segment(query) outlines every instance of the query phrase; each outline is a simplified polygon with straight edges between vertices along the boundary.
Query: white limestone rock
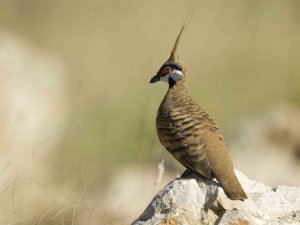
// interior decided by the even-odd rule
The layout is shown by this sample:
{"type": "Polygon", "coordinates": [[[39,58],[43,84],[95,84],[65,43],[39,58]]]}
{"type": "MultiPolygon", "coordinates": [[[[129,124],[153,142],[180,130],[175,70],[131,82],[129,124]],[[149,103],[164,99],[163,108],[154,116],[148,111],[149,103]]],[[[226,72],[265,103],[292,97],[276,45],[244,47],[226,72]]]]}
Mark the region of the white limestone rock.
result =
{"type": "Polygon", "coordinates": [[[133,225],[173,225],[177,224],[190,225],[197,225],[204,224],[211,225],[215,224],[224,225],[243,225],[296,224],[300,224],[300,187],[292,186],[280,186],[272,188],[256,181],[251,180],[237,170],[236,174],[241,184],[248,195],[248,199],[244,201],[233,201],[227,198],[222,188],[216,182],[193,175],[183,179],[179,178],[174,180],[164,187],[155,197],[138,219],[131,224],[133,225]]]}

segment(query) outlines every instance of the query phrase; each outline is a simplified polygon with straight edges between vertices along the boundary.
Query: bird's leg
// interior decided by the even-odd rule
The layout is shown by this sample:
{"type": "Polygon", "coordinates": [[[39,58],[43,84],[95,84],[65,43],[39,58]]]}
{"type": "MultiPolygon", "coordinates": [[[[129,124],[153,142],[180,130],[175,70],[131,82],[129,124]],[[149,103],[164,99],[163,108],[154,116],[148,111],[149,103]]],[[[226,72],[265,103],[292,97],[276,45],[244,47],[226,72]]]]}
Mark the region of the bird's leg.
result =
{"type": "Polygon", "coordinates": [[[197,176],[203,178],[201,179],[206,180],[210,182],[213,182],[215,185],[220,186],[220,184],[214,180],[212,179],[214,177],[215,177],[212,173],[212,177],[212,178],[210,178],[208,178],[197,173],[196,173],[193,171],[189,169],[186,169],[180,177],[180,178],[184,178],[183,179],[188,177],[192,175],[193,174],[197,176]]]}
{"type": "Polygon", "coordinates": [[[180,177],[181,178],[185,178],[193,174],[194,172],[192,170],[188,169],[186,169],[180,177]]]}

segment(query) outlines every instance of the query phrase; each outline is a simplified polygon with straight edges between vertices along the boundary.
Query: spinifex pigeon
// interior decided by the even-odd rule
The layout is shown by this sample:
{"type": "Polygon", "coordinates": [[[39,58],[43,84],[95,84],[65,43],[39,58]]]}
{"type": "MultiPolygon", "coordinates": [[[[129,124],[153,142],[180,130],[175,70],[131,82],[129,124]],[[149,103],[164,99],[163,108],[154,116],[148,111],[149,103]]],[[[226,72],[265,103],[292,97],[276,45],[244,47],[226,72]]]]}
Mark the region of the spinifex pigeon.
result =
{"type": "Polygon", "coordinates": [[[184,24],[177,38],[169,58],[160,68],[157,73],[149,82],[152,83],[159,81],[164,81],[169,84],[169,88],[158,110],[156,121],[157,132],[159,139],[162,144],[181,164],[187,168],[186,174],[193,172],[210,179],[216,178],[229,198],[233,200],[242,200],[248,198],[236,177],[231,159],[225,142],[219,128],[210,116],[191,97],[186,87],[186,65],[176,59],[176,51],[184,29],[184,24]]]}

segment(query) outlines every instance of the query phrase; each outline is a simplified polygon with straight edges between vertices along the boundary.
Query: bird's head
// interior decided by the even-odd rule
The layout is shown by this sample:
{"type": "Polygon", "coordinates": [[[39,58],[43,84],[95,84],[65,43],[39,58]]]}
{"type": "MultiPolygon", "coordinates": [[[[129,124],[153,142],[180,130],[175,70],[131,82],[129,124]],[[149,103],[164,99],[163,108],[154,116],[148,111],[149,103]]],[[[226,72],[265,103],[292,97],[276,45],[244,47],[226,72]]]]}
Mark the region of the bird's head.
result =
{"type": "Polygon", "coordinates": [[[162,65],[156,74],[156,75],[151,78],[150,83],[154,83],[158,81],[163,81],[167,82],[171,86],[175,84],[177,82],[185,80],[186,67],[184,63],[177,60],[176,52],[180,41],[184,30],[185,28],[185,24],[184,24],[180,31],[180,32],[177,37],[169,59],[162,65]]]}

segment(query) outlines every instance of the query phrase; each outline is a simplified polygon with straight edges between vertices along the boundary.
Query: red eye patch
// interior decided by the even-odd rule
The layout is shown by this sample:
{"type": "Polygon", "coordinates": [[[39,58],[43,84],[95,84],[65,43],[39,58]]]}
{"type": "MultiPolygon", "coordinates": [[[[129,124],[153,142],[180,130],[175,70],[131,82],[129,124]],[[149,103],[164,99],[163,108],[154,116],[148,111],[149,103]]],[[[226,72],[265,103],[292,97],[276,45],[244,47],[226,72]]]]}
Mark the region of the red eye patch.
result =
{"type": "Polygon", "coordinates": [[[168,73],[172,72],[173,68],[172,68],[169,66],[168,66],[163,69],[163,73],[161,74],[165,75],[170,74],[168,73]]]}

